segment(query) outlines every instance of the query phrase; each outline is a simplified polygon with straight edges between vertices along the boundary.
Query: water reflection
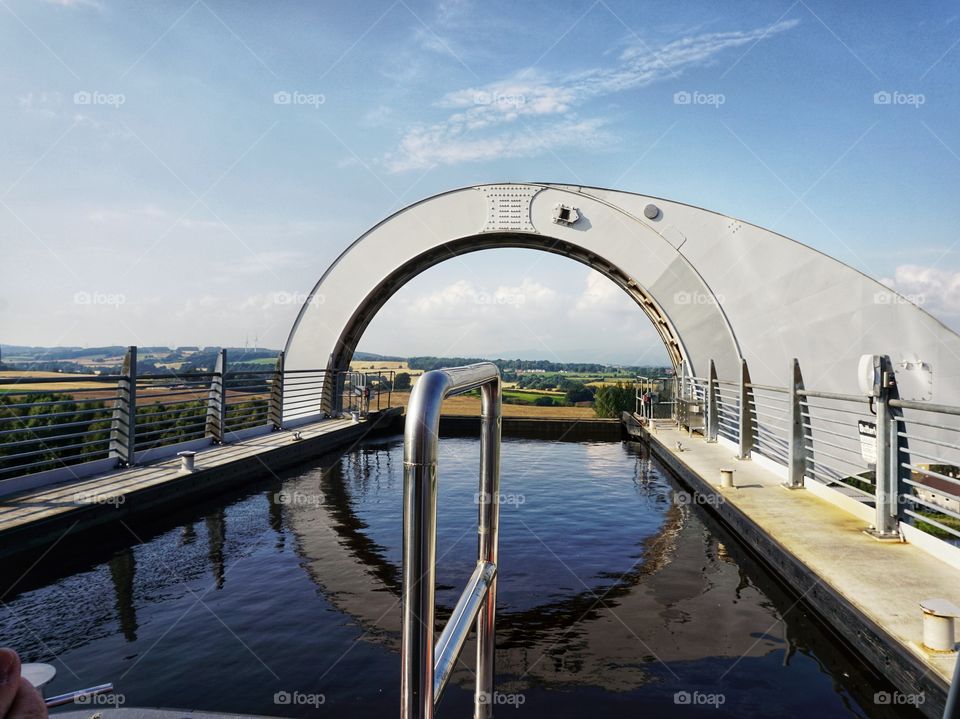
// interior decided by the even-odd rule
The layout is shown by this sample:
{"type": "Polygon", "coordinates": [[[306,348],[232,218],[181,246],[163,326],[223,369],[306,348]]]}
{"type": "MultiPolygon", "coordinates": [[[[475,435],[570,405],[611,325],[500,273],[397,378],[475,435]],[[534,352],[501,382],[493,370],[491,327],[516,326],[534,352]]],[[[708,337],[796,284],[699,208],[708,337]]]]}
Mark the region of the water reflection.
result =
{"type": "Polygon", "coordinates": [[[226,538],[226,519],[225,510],[221,507],[205,518],[208,537],[208,554],[216,585],[217,590],[223,589],[225,578],[224,553],[224,546],[226,538]]]}
{"type": "Polygon", "coordinates": [[[137,641],[137,621],[134,600],[134,576],[136,567],[134,553],[128,548],[119,552],[110,559],[109,566],[115,593],[115,603],[120,629],[125,639],[129,642],[137,641]]]}
{"type": "MultiPolygon", "coordinates": [[[[379,716],[399,674],[401,446],[394,440],[367,444],[342,457],[328,457],[286,476],[133,529],[95,535],[82,554],[60,546],[21,581],[15,579],[36,558],[25,558],[23,568],[5,567],[1,589],[8,612],[0,627],[6,642],[18,647],[29,661],[60,655],[72,666],[95,662],[105,681],[122,677],[128,701],[269,714],[286,713],[268,701],[275,690],[321,683],[331,696],[346,695],[356,716],[379,716]],[[183,699],[164,699],[155,685],[184,644],[193,663],[178,672],[183,699]],[[226,631],[204,610],[189,613],[197,596],[209,597],[226,631]],[[254,663],[235,638],[252,647],[263,666],[254,663]],[[203,653],[230,659],[222,668],[203,653]],[[286,682],[272,684],[263,667],[286,682]],[[212,697],[206,688],[215,683],[223,690],[212,697]]],[[[872,706],[873,692],[888,685],[839,645],[728,533],[696,508],[676,501],[676,488],[639,446],[507,441],[504,448],[504,490],[524,493],[524,503],[503,509],[497,660],[499,689],[524,692],[572,690],[567,702],[583,710],[629,695],[639,708],[680,681],[737,695],[741,715],[764,715],[750,693],[780,686],[830,713],[884,716],[885,708],[872,706]],[[799,673],[793,683],[773,672],[773,666],[799,673]]],[[[477,442],[447,439],[441,446],[442,475],[438,535],[438,631],[475,562],[477,442]]],[[[474,677],[465,666],[454,674],[446,702],[465,709],[474,677]]]]}

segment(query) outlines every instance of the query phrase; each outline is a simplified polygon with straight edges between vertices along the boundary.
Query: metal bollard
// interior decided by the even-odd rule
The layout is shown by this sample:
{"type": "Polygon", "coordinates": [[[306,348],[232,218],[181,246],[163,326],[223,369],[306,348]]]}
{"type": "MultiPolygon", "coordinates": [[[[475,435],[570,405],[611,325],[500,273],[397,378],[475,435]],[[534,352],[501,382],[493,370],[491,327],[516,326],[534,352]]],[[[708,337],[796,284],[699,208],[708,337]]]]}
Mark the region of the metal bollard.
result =
{"type": "Polygon", "coordinates": [[[193,472],[195,468],[195,456],[196,452],[192,451],[182,451],[177,453],[177,455],[181,460],[181,465],[180,472],[193,472]]]}
{"type": "Polygon", "coordinates": [[[730,489],[735,488],[734,477],[734,469],[720,469],[720,476],[721,474],[720,484],[721,488],[725,488],[730,489]]]}
{"type": "Polygon", "coordinates": [[[923,644],[925,648],[934,651],[952,653],[956,652],[955,631],[955,620],[960,614],[960,608],[948,600],[935,598],[921,601],[920,606],[923,612],[923,644]]]}

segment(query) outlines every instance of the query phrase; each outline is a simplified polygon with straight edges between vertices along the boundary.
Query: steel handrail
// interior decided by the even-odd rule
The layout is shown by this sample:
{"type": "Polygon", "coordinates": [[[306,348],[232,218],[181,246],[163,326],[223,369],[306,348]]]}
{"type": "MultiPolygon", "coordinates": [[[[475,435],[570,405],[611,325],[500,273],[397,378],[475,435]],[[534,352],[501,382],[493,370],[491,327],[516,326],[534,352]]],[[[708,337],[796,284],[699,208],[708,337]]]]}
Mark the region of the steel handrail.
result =
{"type": "Polygon", "coordinates": [[[501,379],[499,369],[491,362],[425,372],[417,381],[410,396],[404,441],[402,636],[401,717],[405,719],[431,719],[475,619],[477,628],[477,663],[474,708],[474,719],[491,717],[494,674],[496,583],[498,552],[501,415],[501,379]],[[438,641],[434,645],[436,537],[439,425],[443,399],[479,388],[481,392],[481,428],[479,514],[478,524],[479,546],[477,566],[438,641]]]}

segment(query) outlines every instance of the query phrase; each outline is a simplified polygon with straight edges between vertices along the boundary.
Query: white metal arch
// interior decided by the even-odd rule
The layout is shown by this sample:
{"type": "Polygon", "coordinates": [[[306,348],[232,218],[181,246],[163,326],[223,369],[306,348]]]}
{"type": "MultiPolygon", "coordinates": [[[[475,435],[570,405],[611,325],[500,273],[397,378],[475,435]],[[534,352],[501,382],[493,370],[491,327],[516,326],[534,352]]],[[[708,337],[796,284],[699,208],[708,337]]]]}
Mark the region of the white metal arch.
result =
{"type": "Polygon", "coordinates": [[[677,202],[619,191],[563,185],[510,183],[457,189],[417,202],[382,221],[348,247],[321,278],[306,301],[289,335],[285,355],[286,369],[345,369],[365,327],[390,296],[413,276],[438,263],[464,253],[498,247],[533,248],[569,256],[601,272],[630,294],[656,325],[674,363],[684,360],[694,374],[704,375],[712,358],[721,377],[737,378],[740,358],[749,361],[752,382],[787,385],[790,359],[799,358],[808,386],[828,391],[856,393],[856,366],[861,353],[889,354],[893,360],[921,360],[935,367],[934,401],[960,405],[960,337],[936,319],[871,278],[811,248],[749,223],[677,202]]]}

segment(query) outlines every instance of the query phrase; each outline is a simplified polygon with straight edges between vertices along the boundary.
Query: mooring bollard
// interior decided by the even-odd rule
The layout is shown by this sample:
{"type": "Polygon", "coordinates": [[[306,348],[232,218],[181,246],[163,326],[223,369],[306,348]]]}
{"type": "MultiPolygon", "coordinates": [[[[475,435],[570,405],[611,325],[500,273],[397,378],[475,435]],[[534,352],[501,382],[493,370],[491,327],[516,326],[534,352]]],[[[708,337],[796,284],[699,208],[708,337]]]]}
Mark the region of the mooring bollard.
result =
{"type": "Polygon", "coordinates": [[[735,488],[734,477],[734,469],[721,469],[720,472],[721,477],[720,482],[721,488],[735,488]]]}
{"type": "Polygon", "coordinates": [[[960,608],[948,600],[935,598],[921,601],[920,606],[923,612],[923,644],[926,649],[939,652],[956,652],[955,629],[955,620],[960,614],[960,608]]]}
{"type": "Polygon", "coordinates": [[[195,456],[196,452],[192,451],[184,451],[176,453],[181,460],[181,465],[180,472],[193,472],[195,468],[195,456]]]}
{"type": "Polygon", "coordinates": [[[42,695],[44,686],[50,682],[56,675],[56,668],[50,664],[42,663],[24,663],[21,667],[21,676],[25,679],[35,688],[41,691],[42,695]]]}

